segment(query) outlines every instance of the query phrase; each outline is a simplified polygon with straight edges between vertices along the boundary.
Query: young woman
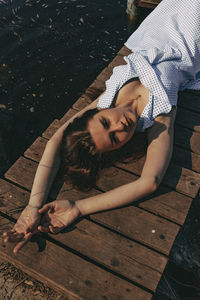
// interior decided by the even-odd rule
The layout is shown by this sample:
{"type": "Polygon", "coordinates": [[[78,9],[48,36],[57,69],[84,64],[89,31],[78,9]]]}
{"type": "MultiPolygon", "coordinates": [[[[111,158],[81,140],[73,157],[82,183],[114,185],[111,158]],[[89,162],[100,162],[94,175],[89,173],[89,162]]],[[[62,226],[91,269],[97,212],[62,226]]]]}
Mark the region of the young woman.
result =
{"type": "Polygon", "coordinates": [[[28,205],[26,206],[14,227],[10,232],[4,233],[5,242],[13,242],[17,243],[14,249],[15,254],[28,242],[32,235],[39,231],[57,233],[81,216],[126,205],[155,191],[160,184],[171,158],[173,141],[173,127],[175,119],[178,91],[190,88],[199,90],[200,66],[200,0],[195,0],[191,2],[187,0],[163,0],[158,6],[144,21],[137,30],[133,33],[125,44],[133,52],[125,58],[126,64],[115,68],[111,77],[106,83],[106,91],[96,100],[61,127],[48,142],[36,173],[28,205]],[[102,166],[102,161],[111,154],[126,147],[136,135],[136,132],[146,132],[148,137],[148,145],[146,159],[140,179],[99,195],[74,202],[69,199],[65,199],[45,204],[50,189],[60,165],[64,165],[67,174],[75,185],[81,188],[86,188],[90,185],[94,185],[98,172],[102,166]]]}

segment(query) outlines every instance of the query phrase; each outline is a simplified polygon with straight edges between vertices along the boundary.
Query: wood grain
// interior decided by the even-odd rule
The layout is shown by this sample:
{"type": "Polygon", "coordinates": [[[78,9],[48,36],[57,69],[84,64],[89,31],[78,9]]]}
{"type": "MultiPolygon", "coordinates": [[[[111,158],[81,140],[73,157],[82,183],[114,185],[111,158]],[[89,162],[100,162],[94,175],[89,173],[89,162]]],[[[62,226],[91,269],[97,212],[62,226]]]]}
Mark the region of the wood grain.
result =
{"type": "MultiPolygon", "coordinates": [[[[166,264],[167,258],[153,251],[126,238],[104,228],[85,219],[80,221],[76,225],[72,225],[65,233],[61,233],[53,236],[56,242],[57,240],[64,245],[73,249],[115,272],[131,280],[140,284],[153,291],[155,291],[156,288],[166,264]]],[[[1,196],[0,201],[1,205],[0,210],[2,212],[10,217],[17,219],[28,201],[29,193],[3,180],[0,180],[0,194],[3,194],[3,200],[1,196]]]]}
{"type": "MultiPolygon", "coordinates": [[[[16,256],[12,252],[13,247],[12,244],[4,244],[1,237],[0,253],[2,258],[8,261],[21,269],[28,274],[64,294],[71,300],[80,299],[78,300],[111,299],[123,299],[132,300],[133,295],[142,300],[151,299],[151,294],[146,292],[132,284],[112,274],[59,246],[40,237],[33,243],[28,243],[16,256]]],[[[0,217],[0,234],[11,229],[13,225],[10,220],[0,217]]]]}

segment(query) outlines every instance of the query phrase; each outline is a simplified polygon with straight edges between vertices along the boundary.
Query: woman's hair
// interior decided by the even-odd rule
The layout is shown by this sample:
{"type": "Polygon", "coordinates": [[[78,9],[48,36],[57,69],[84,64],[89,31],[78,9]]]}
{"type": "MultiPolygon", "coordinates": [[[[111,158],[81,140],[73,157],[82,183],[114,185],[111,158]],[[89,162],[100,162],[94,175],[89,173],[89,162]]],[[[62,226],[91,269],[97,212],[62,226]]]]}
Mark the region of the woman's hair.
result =
{"type": "Polygon", "coordinates": [[[95,187],[99,172],[103,168],[111,166],[116,161],[125,163],[134,160],[136,160],[143,156],[147,147],[146,133],[139,133],[135,132],[131,140],[119,149],[103,153],[97,150],[95,145],[87,128],[88,121],[100,110],[96,108],[87,111],[80,117],[75,118],[72,123],[70,123],[64,132],[61,147],[61,152],[62,168],[64,172],[64,176],[65,180],[70,181],[73,185],[75,187],[81,190],[88,190],[93,187],[95,187]]]}

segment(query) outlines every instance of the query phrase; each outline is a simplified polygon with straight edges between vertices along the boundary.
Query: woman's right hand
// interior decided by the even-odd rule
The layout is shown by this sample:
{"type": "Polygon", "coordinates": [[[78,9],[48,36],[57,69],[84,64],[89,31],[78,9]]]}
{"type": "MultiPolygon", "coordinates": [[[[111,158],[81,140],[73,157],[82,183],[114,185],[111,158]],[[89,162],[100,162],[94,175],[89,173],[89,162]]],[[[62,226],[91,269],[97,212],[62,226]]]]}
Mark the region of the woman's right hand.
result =
{"type": "Polygon", "coordinates": [[[25,246],[32,236],[38,232],[37,228],[40,223],[41,218],[41,214],[38,213],[38,208],[27,205],[21,214],[13,228],[13,229],[7,232],[4,232],[3,237],[4,235],[4,242],[10,242],[17,243],[13,250],[13,253],[16,254],[21,248],[25,246]]]}

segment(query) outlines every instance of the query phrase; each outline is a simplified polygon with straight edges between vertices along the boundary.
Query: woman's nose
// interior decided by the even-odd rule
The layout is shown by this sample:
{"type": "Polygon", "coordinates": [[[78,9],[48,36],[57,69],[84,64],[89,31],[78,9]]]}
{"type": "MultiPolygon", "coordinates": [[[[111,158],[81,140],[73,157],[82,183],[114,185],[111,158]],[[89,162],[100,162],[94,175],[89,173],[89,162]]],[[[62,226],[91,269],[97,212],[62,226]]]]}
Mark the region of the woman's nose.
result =
{"type": "Polygon", "coordinates": [[[124,126],[120,120],[119,122],[117,122],[113,124],[112,125],[111,131],[122,131],[124,128],[124,126]]]}

